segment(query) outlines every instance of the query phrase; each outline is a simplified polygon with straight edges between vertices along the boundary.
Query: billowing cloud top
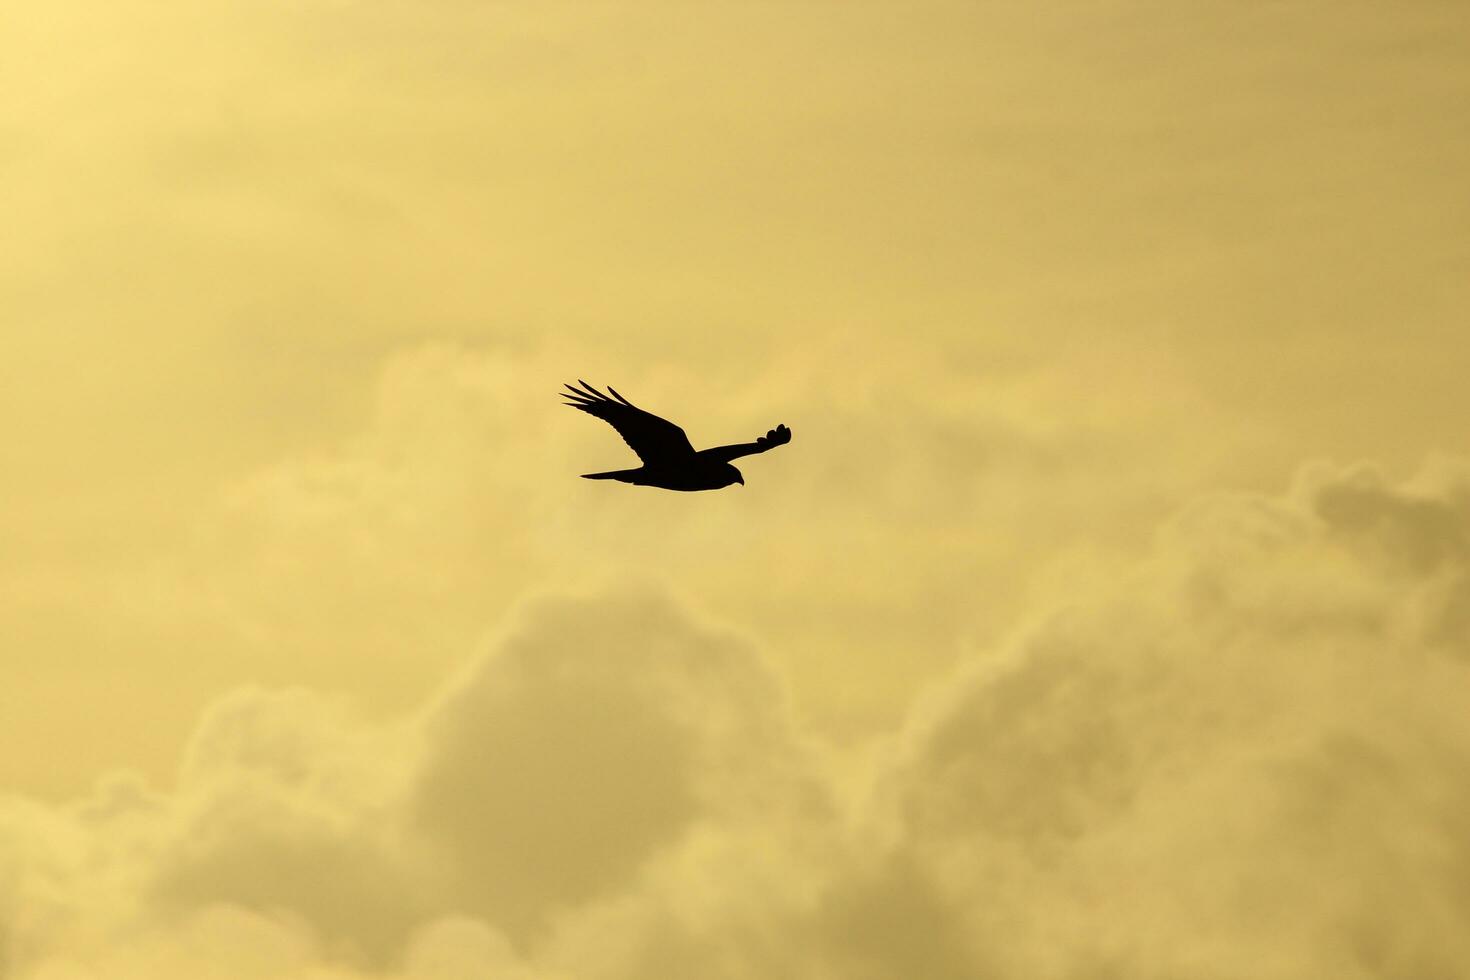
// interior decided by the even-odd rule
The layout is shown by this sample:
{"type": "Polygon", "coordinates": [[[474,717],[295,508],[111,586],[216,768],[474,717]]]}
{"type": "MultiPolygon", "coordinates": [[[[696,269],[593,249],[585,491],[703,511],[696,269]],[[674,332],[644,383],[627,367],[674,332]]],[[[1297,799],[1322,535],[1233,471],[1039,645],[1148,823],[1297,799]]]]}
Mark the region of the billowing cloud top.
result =
{"type": "Polygon", "coordinates": [[[1470,731],[1460,698],[1470,657],[1464,610],[1470,582],[1470,467],[1445,460],[1401,486],[1366,468],[1309,467],[1285,497],[1221,496],[1196,501],[1162,529],[1156,548],[1108,586],[1065,594],[994,654],[977,657],[929,693],[870,771],[866,792],[844,792],[822,749],[793,721],[784,689],[751,642],[705,623],[668,596],[642,589],[534,602],[520,610],[478,659],[417,711],[392,723],[366,722],[306,691],[240,691],[209,709],[192,738],[178,788],[161,795],[119,776],[67,807],[12,800],[4,806],[3,894],[9,973],[16,978],[166,976],[632,977],[666,975],[862,977],[1311,976],[1411,977],[1454,974],[1470,963],[1463,881],[1470,731]]]}

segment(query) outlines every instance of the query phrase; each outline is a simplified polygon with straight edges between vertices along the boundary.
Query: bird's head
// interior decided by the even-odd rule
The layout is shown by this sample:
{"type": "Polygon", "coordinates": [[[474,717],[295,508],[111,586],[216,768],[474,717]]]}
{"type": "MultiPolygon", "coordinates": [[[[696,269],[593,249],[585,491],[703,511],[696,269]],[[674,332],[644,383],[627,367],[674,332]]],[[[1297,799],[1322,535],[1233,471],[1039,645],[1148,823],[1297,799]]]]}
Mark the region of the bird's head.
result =
{"type": "Polygon", "coordinates": [[[724,481],[718,485],[723,486],[727,486],[738,483],[744,485],[743,477],[739,470],[728,462],[721,463],[721,479],[724,481]]]}

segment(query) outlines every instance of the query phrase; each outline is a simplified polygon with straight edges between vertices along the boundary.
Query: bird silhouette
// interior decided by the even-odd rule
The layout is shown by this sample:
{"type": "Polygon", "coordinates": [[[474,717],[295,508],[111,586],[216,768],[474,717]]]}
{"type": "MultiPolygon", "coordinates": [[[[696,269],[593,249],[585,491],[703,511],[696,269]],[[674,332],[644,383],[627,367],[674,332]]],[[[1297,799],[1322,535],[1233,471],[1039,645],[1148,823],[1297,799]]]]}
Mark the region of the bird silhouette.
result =
{"type": "Polygon", "coordinates": [[[582,390],[567,384],[564,403],[608,422],[644,463],[640,468],[585,474],[583,478],[608,480],[680,491],[713,490],[744,482],[742,474],[730,461],[740,457],[764,452],[791,441],[791,430],[782,423],[754,442],[717,447],[696,451],[680,426],[633,405],[609,386],[610,397],[579,379],[582,390]]]}

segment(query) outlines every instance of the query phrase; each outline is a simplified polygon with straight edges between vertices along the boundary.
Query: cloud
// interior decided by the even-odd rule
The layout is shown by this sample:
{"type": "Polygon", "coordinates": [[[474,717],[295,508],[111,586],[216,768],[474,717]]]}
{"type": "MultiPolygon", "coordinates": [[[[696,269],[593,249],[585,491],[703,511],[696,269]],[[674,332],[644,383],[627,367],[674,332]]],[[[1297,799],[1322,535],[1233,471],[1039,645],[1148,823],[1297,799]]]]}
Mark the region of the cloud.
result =
{"type": "Polygon", "coordinates": [[[823,792],[788,721],[784,689],[745,639],[703,624],[659,592],[628,590],[600,597],[545,599],[524,607],[486,652],[417,714],[395,725],[367,725],[344,707],[307,691],[239,690],[208,710],[188,746],[176,790],[155,795],[130,776],[106,779],[88,799],[57,809],[9,798],[1,808],[0,887],[7,961],[21,976],[185,974],[238,943],[259,947],[258,958],[224,968],[218,976],[313,975],[312,969],[405,969],[408,976],[471,975],[487,957],[512,965],[579,910],[633,893],[660,862],[679,864],[712,841],[756,832],[772,840],[823,811],[823,792]]]}
{"type": "MultiPolygon", "coordinates": [[[[678,583],[683,595],[759,637],[791,683],[798,710],[824,732],[865,739],[895,725],[911,690],[951,664],[965,639],[995,632],[1023,600],[1033,572],[1084,526],[1124,540],[1154,505],[1142,443],[1122,426],[1082,419],[1090,410],[1039,420],[1021,407],[1035,399],[998,379],[978,389],[930,353],[887,357],[879,370],[837,342],[800,341],[796,357],[754,369],[750,376],[640,367],[622,391],[686,424],[697,443],[744,439],[783,418],[797,427],[797,444],[760,459],[766,477],[743,498],[606,491],[574,478],[583,469],[620,466],[628,450],[605,425],[556,407],[552,393],[566,361],[602,361],[605,351],[427,344],[408,347],[385,358],[371,397],[372,415],[358,432],[318,451],[290,454],[238,476],[177,519],[187,532],[148,559],[72,562],[53,547],[44,570],[19,561],[9,574],[27,656],[44,678],[45,650],[86,651],[105,634],[121,653],[61,676],[70,697],[98,712],[117,712],[114,677],[135,678],[160,713],[157,725],[127,728],[127,748],[76,725],[55,734],[82,743],[68,755],[124,759],[161,778],[200,706],[246,679],[342,690],[382,713],[410,710],[519,597],[553,589],[593,589],[630,577],[678,583]],[[987,539],[985,548],[967,548],[952,530],[961,523],[987,539]],[[903,393],[921,385],[946,394],[932,404],[903,393]],[[813,357],[835,366],[817,378],[798,366],[813,357]]],[[[36,720],[14,720],[17,730],[63,727],[38,711],[36,720]]]]}
{"type": "Polygon", "coordinates": [[[398,804],[407,753],[389,734],[365,732],[307,692],[244,691],[226,699],[208,712],[188,751],[164,846],[152,865],[144,897],[151,907],[170,915],[220,903],[300,917],[329,950],[351,960],[385,961],[398,951],[415,922],[427,915],[414,870],[402,857],[404,841],[392,817],[398,804]]]}
{"type": "Polygon", "coordinates": [[[64,953],[23,974],[36,980],[150,980],[161,977],[198,978],[202,980],[358,980],[368,976],[397,980],[535,980],[531,971],[495,931],[479,921],[452,917],[434,921],[409,936],[400,966],[385,972],[361,972],[326,958],[305,925],[237,906],[212,906],[195,910],[174,921],[122,938],[102,949],[64,953]]]}
{"type": "Polygon", "coordinates": [[[355,681],[374,696],[391,698],[407,649],[444,662],[528,587],[590,588],[631,575],[676,582],[695,600],[768,640],[808,717],[872,729],[872,710],[896,717],[905,692],[952,660],[956,636],[1012,614],[1035,568],[1079,528],[1109,527],[1103,541],[1123,539],[1160,503],[1157,474],[1141,462],[1158,447],[1086,408],[1037,419],[1026,381],[997,378],[981,389],[932,354],[894,354],[877,367],[833,339],[799,340],[793,356],[737,373],[637,368],[619,390],[686,426],[697,445],[742,439],[783,419],[796,427],[797,443],[760,461],[766,477],[744,497],[607,492],[574,479],[575,472],[622,465],[628,451],[607,427],[547,403],[567,362],[604,361],[605,350],[526,351],[441,344],[400,350],[383,363],[371,424],[329,451],[283,460],[235,483],[219,509],[200,520],[184,588],[204,588],[197,605],[224,613],[234,642],[277,672],[287,658],[295,675],[320,664],[323,678],[338,675],[349,657],[355,681]],[[959,547],[952,530],[960,522],[987,536],[986,549],[959,547]],[[815,358],[833,367],[818,377],[798,366],[815,358]],[[860,666],[834,677],[829,664],[838,659],[860,666]],[[945,397],[919,401],[907,393],[920,388],[945,397]],[[887,655],[899,643],[913,648],[906,659],[887,655]]]}
{"type": "Polygon", "coordinates": [[[1470,797],[1460,777],[1470,762],[1470,723],[1464,719],[1470,468],[1442,459],[1400,484],[1369,467],[1308,466],[1283,496],[1215,495],[1196,500],[1163,526],[1148,558],[1058,591],[1002,647],[979,655],[919,703],[872,767],[868,793],[844,796],[831,753],[792,723],[782,684],[750,642],[647,588],[527,603],[450,684],[400,723],[367,722],[314,693],[242,690],[210,709],[190,743],[177,788],[160,794],[125,776],[104,781],[88,800],[58,808],[11,797],[0,809],[0,896],[7,978],[170,976],[629,978],[654,975],[861,977],[1421,977],[1462,973],[1470,959],[1459,925],[1470,912],[1470,851],[1459,828],[1470,797]]]}
{"type": "Polygon", "coordinates": [[[676,844],[701,821],[759,819],[767,809],[800,802],[804,774],[791,757],[796,742],[785,721],[783,691],[742,640],[696,626],[676,607],[654,596],[630,596],[618,601],[562,600],[537,604],[503,641],[497,655],[482,661],[435,711],[428,732],[428,748],[413,791],[413,821],[438,847],[448,889],[461,903],[520,934],[552,911],[585,902],[626,885],[650,858],[676,844]]]}
{"type": "Polygon", "coordinates": [[[1465,647],[1444,634],[1443,623],[1464,600],[1467,479],[1463,467],[1440,462],[1411,484],[1395,487],[1369,468],[1308,467],[1286,499],[1229,496],[1197,501],[1166,528],[1152,560],[1097,594],[1077,596],[1031,626],[1002,658],[978,665],[915,720],[906,760],[883,790],[896,853],[910,855],[950,897],[946,905],[1002,962],[1000,975],[1034,976],[1345,976],[1402,977],[1450,974],[1465,966],[1470,950],[1451,923],[1470,912],[1462,882],[1470,851],[1455,826],[1468,797],[1457,775],[1470,760],[1470,725],[1460,707],[1465,647]]]}

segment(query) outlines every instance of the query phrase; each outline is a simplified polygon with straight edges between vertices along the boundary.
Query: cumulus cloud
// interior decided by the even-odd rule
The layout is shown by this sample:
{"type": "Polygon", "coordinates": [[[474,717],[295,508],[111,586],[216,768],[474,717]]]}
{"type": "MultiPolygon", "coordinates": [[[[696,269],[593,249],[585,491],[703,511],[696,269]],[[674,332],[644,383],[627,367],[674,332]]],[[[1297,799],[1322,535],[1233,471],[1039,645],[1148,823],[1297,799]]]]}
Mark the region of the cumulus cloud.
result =
{"type": "Polygon", "coordinates": [[[526,623],[505,638],[497,655],[482,662],[435,712],[424,765],[417,774],[412,819],[439,848],[449,890],[459,902],[520,934],[547,914],[617,890],[655,855],[684,839],[701,821],[761,821],[794,805],[818,803],[795,756],[781,688],[740,639],[699,628],[666,601],[644,596],[614,603],[565,600],[538,605],[526,623]]]}
{"type": "Polygon", "coordinates": [[[10,798],[0,811],[6,831],[0,864],[7,962],[20,976],[188,975],[196,962],[222,956],[219,976],[304,975],[313,969],[403,969],[413,976],[474,975],[489,958],[513,973],[521,951],[541,944],[577,911],[625,898],[645,880],[679,881],[692,899],[708,889],[656,866],[687,864],[701,850],[729,851],[728,838],[752,833],[774,843],[825,811],[820,785],[790,724],[783,687],[745,639],[700,622],[659,592],[634,590],[596,598],[542,600],[524,608],[485,653],[419,713],[395,725],[370,725],[309,691],[240,690],[208,710],[187,749],[178,785],[171,794],[153,794],[132,777],[111,777],[84,801],[59,809],[10,798]],[[253,959],[230,962],[236,943],[259,948],[253,959]]]}
{"type": "Polygon", "coordinates": [[[1004,957],[1001,973],[1023,976],[1384,976],[1448,975],[1465,967],[1467,948],[1451,924],[1468,913],[1462,876],[1470,857],[1455,817],[1467,801],[1459,773],[1470,760],[1470,727],[1459,704],[1464,678],[1463,645],[1446,641],[1442,624],[1468,572],[1459,540],[1467,529],[1464,467],[1438,463],[1413,484],[1395,487],[1369,468],[1308,467],[1286,499],[1222,497],[1196,502],[1165,529],[1153,559],[1100,594],[1084,596],[1035,622],[1007,652],[945,690],[910,731],[909,756],[884,789],[896,851],[919,860],[989,951],[1004,957]]]}
{"type": "Polygon", "coordinates": [[[857,977],[1420,977],[1457,975],[1470,965],[1464,932],[1470,852],[1458,825],[1469,803],[1470,725],[1464,718],[1470,467],[1443,459],[1401,484],[1368,467],[1307,466],[1284,496],[1218,495],[1194,501],[1161,529],[1149,558],[1053,596],[1002,647],[980,654],[922,701],[873,767],[870,791],[850,799],[836,792],[831,756],[791,722],[782,684],[752,644],[652,590],[545,599],[522,607],[474,662],[417,712],[394,724],[370,723],[310,692],[241,691],[210,709],[189,745],[178,787],[161,794],[120,776],[66,808],[10,798],[0,810],[0,933],[8,977],[585,977],[618,980],[657,975],[857,977]]]}

